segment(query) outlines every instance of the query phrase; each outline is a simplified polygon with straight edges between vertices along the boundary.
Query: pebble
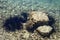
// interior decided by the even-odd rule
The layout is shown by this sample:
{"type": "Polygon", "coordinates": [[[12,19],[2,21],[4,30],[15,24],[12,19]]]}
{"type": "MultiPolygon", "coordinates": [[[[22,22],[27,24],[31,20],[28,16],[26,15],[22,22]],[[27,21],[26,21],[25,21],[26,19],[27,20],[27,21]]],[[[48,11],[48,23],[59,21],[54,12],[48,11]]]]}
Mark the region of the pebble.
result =
{"type": "Polygon", "coordinates": [[[25,38],[29,38],[29,33],[25,30],[24,29],[23,36],[21,37],[25,38]]]}

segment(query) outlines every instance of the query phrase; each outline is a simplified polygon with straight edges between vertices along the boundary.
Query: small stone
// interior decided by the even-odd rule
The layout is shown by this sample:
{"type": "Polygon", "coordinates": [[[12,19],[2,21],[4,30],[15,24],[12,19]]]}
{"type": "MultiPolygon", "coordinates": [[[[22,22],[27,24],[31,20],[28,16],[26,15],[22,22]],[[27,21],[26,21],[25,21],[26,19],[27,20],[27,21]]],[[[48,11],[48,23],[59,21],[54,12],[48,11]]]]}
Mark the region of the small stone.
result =
{"type": "Polygon", "coordinates": [[[22,37],[25,38],[29,38],[29,34],[25,29],[22,37]]]}
{"type": "Polygon", "coordinates": [[[53,28],[51,26],[43,25],[45,26],[41,26],[37,28],[37,30],[41,35],[46,36],[47,35],[51,32],[53,28]]]}
{"type": "Polygon", "coordinates": [[[43,22],[44,21],[49,21],[48,15],[46,13],[37,11],[33,11],[29,14],[31,14],[31,17],[34,21],[35,19],[35,22],[39,21],[43,22]]]}

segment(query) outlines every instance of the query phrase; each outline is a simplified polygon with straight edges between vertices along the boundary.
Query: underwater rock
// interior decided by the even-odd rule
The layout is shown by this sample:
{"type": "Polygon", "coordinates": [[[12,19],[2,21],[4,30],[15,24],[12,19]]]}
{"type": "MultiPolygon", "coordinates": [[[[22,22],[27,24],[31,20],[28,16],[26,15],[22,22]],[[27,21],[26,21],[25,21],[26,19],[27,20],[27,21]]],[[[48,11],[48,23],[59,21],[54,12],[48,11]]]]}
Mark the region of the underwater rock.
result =
{"type": "Polygon", "coordinates": [[[41,26],[36,29],[39,33],[40,34],[43,36],[50,36],[50,35],[53,30],[54,29],[50,26],[44,25],[45,26],[41,26]]]}
{"type": "Polygon", "coordinates": [[[41,26],[37,28],[37,30],[43,33],[49,33],[52,29],[52,27],[44,25],[45,26],[41,26]]]}
{"type": "MultiPolygon", "coordinates": [[[[35,11],[31,11],[33,12],[28,12],[30,13],[29,18],[29,19],[26,23],[26,29],[30,32],[34,32],[34,30],[35,30],[40,26],[42,26],[42,30],[44,27],[44,25],[48,25],[52,27],[49,27],[55,30],[53,25],[55,22],[54,18],[51,16],[43,12],[35,11]]],[[[48,26],[47,29],[49,28],[48,26]]],[[[45,29],[44,28],[44,30],[45,30],[45,29]]],[[[49,31],[49,30],[48,29],[48,31],[49,31]]]]}
{"type": "Polygon", "coordinates": [[[29,17],[29,21],[26,23],[27,29],[28,31],[33,32],[35,32],[33,31],[37,29],[36,28],[40,27],[38,26],[48,25],[48,23],[49,19],[47,14],[42,12],[36,11],[31,11],[33,12],[28,12],[30,13],[29,17]]]}
{"type": "Polygon", "coordinates": [[[41,22],[45,21],[49,21],[48,15],[46,13],[37,11],[34,11],[30,12],[31,17],[34,21],[35,22],[41,21],[41,22]]]}

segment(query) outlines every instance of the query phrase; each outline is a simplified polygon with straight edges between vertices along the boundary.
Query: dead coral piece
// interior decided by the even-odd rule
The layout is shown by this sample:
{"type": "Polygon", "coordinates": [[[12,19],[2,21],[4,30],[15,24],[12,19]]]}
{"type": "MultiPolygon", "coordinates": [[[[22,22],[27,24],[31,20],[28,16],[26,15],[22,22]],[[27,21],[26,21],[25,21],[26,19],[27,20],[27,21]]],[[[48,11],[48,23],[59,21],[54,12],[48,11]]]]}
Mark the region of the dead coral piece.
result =
{"type": "Polygon", "coordinates": [[[32,11],[31,13],[30,11],[31,19],[32,19],[36,22],[39,21],[43,22],[44,21],[49,21],[48,15],[46,13],[37,11],[32,11]]]}
{"type": "Polygon", "coordinates": [[[53,30],[54,29],[50,26],[44,25],[45,26],[41,26],[36,29],[42,36],[50,36],[50,34],[53,30]]]}

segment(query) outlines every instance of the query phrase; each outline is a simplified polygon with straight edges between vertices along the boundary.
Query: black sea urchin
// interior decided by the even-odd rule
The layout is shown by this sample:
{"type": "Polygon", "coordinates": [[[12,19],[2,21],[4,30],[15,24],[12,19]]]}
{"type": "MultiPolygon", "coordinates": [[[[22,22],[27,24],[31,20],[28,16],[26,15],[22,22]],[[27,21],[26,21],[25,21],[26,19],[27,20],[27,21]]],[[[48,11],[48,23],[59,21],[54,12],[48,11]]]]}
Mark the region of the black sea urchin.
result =
{"type": "Polygon", "coordinates": [[[18,30],[22,28],[21,20],[23,19],[17,16],[14,17],[11,17],[5,20],[4,24],[4,28],[8,31],[15,31],[17,29],[18,30]]]}
{"type": "Polygon", "coordinates": [[[48,16],[49,18],[48,25],[53,26],[51,25],[55,24],[55,20],[52,16],[48,16]]]}
{"type": "Polygon", "coordinates": [[[27,13],[23,12],[22,11],[20,16],[17,16],[19,15],[12,17],[11,17],[5,20],[4,25],[3,25],[6,30],[9,31],[7,30],[11,31],[15,31],[17,29],[18,30],[22,28],[22,23],[25,23],[27,20],[27,15],[28,17],[27,13]]]}
{"type": "Polygon", "coordinates": [[[24,24],[26,22],[28,17],[28,13],[26,12],[21,12],[22,20],[21,20],[24,24]]]}

